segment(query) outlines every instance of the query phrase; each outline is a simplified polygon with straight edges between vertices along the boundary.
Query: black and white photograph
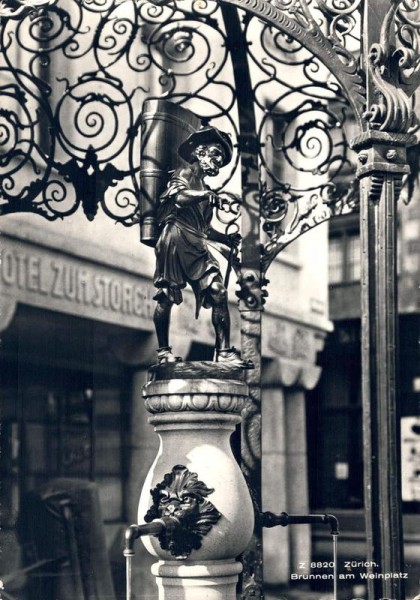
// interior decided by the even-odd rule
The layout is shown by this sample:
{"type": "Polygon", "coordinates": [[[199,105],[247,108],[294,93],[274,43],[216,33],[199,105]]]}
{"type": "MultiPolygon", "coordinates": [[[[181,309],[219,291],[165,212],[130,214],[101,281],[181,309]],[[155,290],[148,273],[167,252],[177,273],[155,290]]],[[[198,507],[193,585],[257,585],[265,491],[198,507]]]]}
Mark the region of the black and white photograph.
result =
{"type": "Polygon", "coordinates": [[[420,95],[420,0],[0,0],[0,600],[420,600],[420,95]]]}

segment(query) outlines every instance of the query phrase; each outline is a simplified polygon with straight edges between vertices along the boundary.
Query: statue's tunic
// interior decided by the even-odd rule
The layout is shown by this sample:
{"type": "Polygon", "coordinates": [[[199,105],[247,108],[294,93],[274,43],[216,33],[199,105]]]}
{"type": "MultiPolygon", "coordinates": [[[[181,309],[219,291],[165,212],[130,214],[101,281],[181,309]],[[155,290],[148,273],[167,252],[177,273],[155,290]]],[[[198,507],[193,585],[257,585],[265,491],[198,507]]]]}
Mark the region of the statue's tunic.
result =
{"type": "Polygon", "coordinates": [[[193,202],[186,204],[177,204],[176,200],[177,196],[181,191],[193,189],[190,182],[194,175],[189,167],[182,167],[171,177],[166,190],[161,197],[157,216],[161,227],[161,232],[156,247],[156,268],[154,283],[159,290],[155,297],[157,301],[163,293],[172,301],[179,305],[182,301],[182,290],[188,282],[194,291],[196,302],[196,317],[201,306],[209,307],[207,291],[212,282],[216,279],[221,280],[220,268],[217,261],[208,250],[207,235],[212,219],[213,209],[209,201],[193,202]]]}

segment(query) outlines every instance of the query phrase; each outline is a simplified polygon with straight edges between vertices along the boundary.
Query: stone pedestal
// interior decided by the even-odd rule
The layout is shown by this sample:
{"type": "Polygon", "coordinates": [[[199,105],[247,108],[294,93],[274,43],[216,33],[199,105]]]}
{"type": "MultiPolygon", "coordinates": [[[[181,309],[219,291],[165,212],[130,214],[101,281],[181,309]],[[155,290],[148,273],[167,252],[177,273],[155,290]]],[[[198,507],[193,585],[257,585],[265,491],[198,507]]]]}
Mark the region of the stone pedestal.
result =
{"type": "Polygon", "coordinates": [[[180,365],[152,371],[152,378],[143,388],[146,409],[153,414],[149,420],[160,437],[160,446],[157,457],[147,476],[140,499],[138,517],[138,522],[144,524],[146,515],[165,516],[178,515],[179,502],[186,498],[180,510],[188,510],[188,497],[192,496],[188,528],[192,528],[195,541],[185,548],[181,543],[169,545],[156,537],[144,537],[143,542],[149,552],[160,559],[152,568],[159,590],[159,600],[234,600],[236,596],[236,585],[242,566],[235,559],[247,546],[252,535],[254,521],[253,506],[242,473],[231,452],[230,437],[241,420],[240,413],[247,399],[247,385],[240,380],[231,378],[232,371],[210,363],[206,364],[182,363],[180,365]],[[174,501],[168,508],[160,506],[158,515],[153,505],[151,490],[159,491],[175,477],[177,483],[163,492],[174,501]],[[205,489],[204,497],[200,499],[195,490],[205,489]]]}
{"type": "Polygon", "coordinates": [[[159,592],[159,599],[182,600],[219,600],[236,599],[236,588],[238,580],[238,575],[242,570],[242,564],[232,559],[231,561],[204,561],[199,564],[186,564],[180,565],[176,562],[166,561],[161,561],[153,565],[152,572],[155,576],[159,592]]]}

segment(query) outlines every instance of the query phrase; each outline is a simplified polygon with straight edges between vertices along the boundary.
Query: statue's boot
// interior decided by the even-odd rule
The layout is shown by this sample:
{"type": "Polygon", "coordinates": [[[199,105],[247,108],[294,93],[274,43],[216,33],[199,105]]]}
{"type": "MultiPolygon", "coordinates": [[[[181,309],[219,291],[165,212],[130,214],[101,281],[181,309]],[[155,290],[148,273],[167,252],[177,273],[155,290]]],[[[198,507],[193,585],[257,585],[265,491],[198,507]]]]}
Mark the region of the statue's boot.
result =
{"type": "Polygon", "coordinates": [[[163,364],[180,362],[182,361],[182,357],[176,356],[172,353],[172,347],[170,346],[163,346],[165,347],[158,348],[157,352],[158,358],[158,364],[163,364]]]}
{"type": "Polygon", "coordinates": [[[217,349],[216,352],[216,362],[227,364],[234,366],[240,367],[246,369],[254,369],[254,363],[250,360],[243,360],[240,353],[236,348],[232,347],[231,348],[217,349]]]}

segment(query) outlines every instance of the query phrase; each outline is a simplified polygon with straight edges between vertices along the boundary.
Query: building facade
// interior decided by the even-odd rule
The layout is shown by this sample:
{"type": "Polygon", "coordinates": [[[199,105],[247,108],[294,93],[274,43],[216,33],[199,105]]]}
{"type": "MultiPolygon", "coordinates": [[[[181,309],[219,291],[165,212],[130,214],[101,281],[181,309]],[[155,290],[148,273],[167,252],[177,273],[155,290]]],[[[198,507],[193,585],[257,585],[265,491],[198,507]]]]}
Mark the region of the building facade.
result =
{"type": "MultiPolygon", "coordinates": [[[[34,17],[5,23],[0,64],[5,83],[1,84],[5,128],[1,210],[0,316],[3,408],[2,423],[3,531],[7,544],[0,567],[11,594],[36,600],[32,585],[44,557],[42,543],[26,536],[28,497],[49,482],[65,479],[96,482],[100,497],[92,522],[105,524],[102,548],[109,554],[117,595],[125,588],[120,542],[126,525],[135,521],[141,485],[157,450],[157,437],[148,425],[140,393],[156,351],[152,324],[154,251],[139,244],[135,222],[139,193],[141,107],[145,99],[166,96],[196,112],[203,119],[229,132],[236,144],[230,174],[216,184],[234,194],[258,195],[243,210],[242,226],[251,239],[265,242],[265,260],[274,256],[280,237],[287,242],[346,205],[349,161],[345,131],[349,108],[342,88],[328,70],[328,58],[338,62],[360,43],[360,13],[343,7],[313,7],[320,34],[334,38],[344,55],[323,54],[325,65],[285,32],[273,34],[271,25],[215,2],[158,3],[108,1],[54,5],[34,17]],[[337,27],[330,10],[345,11],[345,28],[337,27]],[[33,209],[33,217],[11,216],[15,200],[23,212],[33,209]]],[[[357,224],[351,215],[331,230],[332,314],[336,327],[319,362],[327,333],[331,331],[328,294],[326,225],[319,225],[284,248],[269,267],[269,297],[264,310],[262,345],[262,419],[263,477],[261,510],[307,513],[310,509],[338,511],[349,543],[356,538],[355,553],[363,554],[360,411],[358,341],[357,224]],[[323,367],[326,374],[317,388],[323,367]]],[[[415,455],[410,429],[414,432],[418,389],[418,350],[415,333],[418,218],[405,222],[406,260],[400,286],[407,343],[406,379],[402,431],[407,433],[404,497],[408,503],[417,503],[415,455]]],[[[324,532],[311,532],[307,524],[264,532],[266,584],[288,584],[291,572],[310,570],[311,557],[328,556],[324,532]]],[[[213,333],[208,314],[193,320],[193,296],[187,291],[183,305],[174,313],[172,339],[175,353],[189,360],[213,358],[213,333]]],[[[140,597],[156,593],[149,574],[150,557],[139,550],[135,569],[140,597]]],[[[230,285],[234,344],[239,345],[241,321],[235,302],[235,282],[230,285]]],[[[74,539],[72,507],[60,507],[68,516],[66,539],[74,539]]],[[[286,3],[293,25],[294,8],[286,3]]]]}
{"type": "MultiPolygon", "coordinates": [[[[20,598],[33,576],[19,574],[23,564],[34,563],[43,555],[19,528],[28,494],[59,478],[96,481],[116,593],[120,595],[124,587],[124,565],[121,551],[125,526],[137,520],[137,506],[142,484],[158,449],[158,438],[148,424],[140,389],[147,379],[147,369],[156,359],[152,316],[154,308],[152,276],[154,268],[154,251],[138,243],[138,228],[125,229],[104,218],[91,223],[81,214],[59,224],[32,217],[4,217],[1,226],[2,449],[2,503],[3,551],[1,555],[1,574],[12,577],[6,589],[20,598]],[[28,559],[28,545],[33,550],[28,559]]],[[[263,320],[263,510],[308,512],[308,480],[305,421],[305,393],[316,385],[321,371],[315,362],[329,328],[326,277],[327,233],[324,225],[304,236],[273,263],[271,288],[263,320]],[[319,259],[316,275],[308,258],[315,250],[319,259]]],[[[295,565],[311,556],[310,529],[306,525],[264,532],[266,582],[286,584],[295,565]]],[[[175,353],[189,360],[212,359],[214,340],[208,311],[203,311],[198,321],[192,319],[193,297],[188,291],[172,322],[172,341],[175,353]]],[[[156,592],[149,570],[152,559],[139,546],[136,558],[140,597],[156,592]]],[[[240,317],[234,297],[235,285],[232,281],[230,293],[234,343],[239,345],[240,317]]]]}
{"type": "MultiPolygon", "coordinates": [[[[341,524],[342,561],[348,558],[360,563],[365,555],[365,530],[363,506],[363,449],[362,432],[363,424],[361,396],[360,271],[360,246],[358,214],[331,220],[329,230],[329,286],[330,314],[335,330],[328,335],[320,361],[323,371],[319,385],[310,395],[307,415],[311,426],[308,430],[310,503],[312,509],[330,511],[338,516],[341,524]]],[[[405,566],[408,577],[406,583],[409,596],[418,593],[420,567],[419,560],[419,494],[420,490],[419,465],[419,426],[420,418],[419,389],[419,373],[420,305],[419,286],[420,258],[418,242],[420,209],[416,192],[408,207],[401,201],[398,223],[398,245],[399,353],[398,370],[399,414],[401,434],[402,488],[405,566]]],[[[329,540],[321,530],[314,533],[314,553],[322,559],[329,549],[329,540]]],[[[357,576],[360,567],[352,569],[357,576]]]]}

